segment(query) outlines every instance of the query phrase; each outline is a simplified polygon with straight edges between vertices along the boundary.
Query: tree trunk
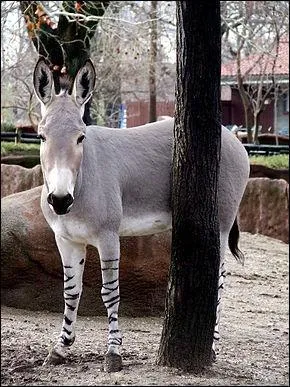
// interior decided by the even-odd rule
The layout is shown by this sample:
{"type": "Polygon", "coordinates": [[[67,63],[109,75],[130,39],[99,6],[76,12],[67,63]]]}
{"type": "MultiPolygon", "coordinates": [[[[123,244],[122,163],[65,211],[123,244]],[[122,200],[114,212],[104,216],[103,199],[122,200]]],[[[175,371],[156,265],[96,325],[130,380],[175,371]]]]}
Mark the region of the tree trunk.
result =
{"type": "Polygon", "coordinates": [[[248,105],[244,105],[243,103],[244,110],[245,126],[247,130],[247,142],[249,143],[253,143],[253,133],[254,121],[254,117],[250,106],[248,105]]]}
{"type": "Polygon", "coordinates": [[[254,117],[252,112],[251,105],[250,101],[244,89],[243,80],[239,78],[239,74],[238,76],[238,88],[240,96],[242,101],[244,112],[244,116],[245,126],[247,130],[247,142],[249,143],[253,143],[253,138],[252,129],[254,125],[254,117]]]}
{"type": "Polygon", "coordinates": [[[177,73],[176,96],[176,118],[174,131],[172,206],[173,212],[172,253],[169,274],[169,282],[166,299],[164,324],[157,361],[159,365],[171,366],[198,372],[212,363],[212,345],[216,314],[220,252],[217,191],[218,183],[221,136],[220,83],[221,50],[220,19],[220,3],[214,0],[209,8],[205,1],[177,1],[177,73]]]}
{"type": "Polygon", "coordinates": [[[260,116],[262,112],[263,111],[257,111],[259,112],[255,112],[254,117],[254,135],[253,140],[254,144],[259,144],[258,136],[259,134],[259,128],[260,116]]]}
{"type": "Polygon", "coordinates": [[[157,19],[156,21],[157,13],[157,1],[151,1],[151,8],[150,12],[151,26],[150,42],[149,73],[149,122],[154,122],[157,120],[156,105],[156,69],[157,47],[157,19]]]}
{"type": "Polygon", "coordinates": [[[253,140],[252,132],[253,122],[253,116],[251,108],[251,102],[246,92],[244,84],[244,80],[242,75],[241,64],[241,52],[243,45],[244,44],[240,42],[239,48],[238,48],[236,57],[237,65],[237,81],[239,93],[241,98],[244,110],[244,116],[245,126],[247,129],[247,142],[252,144],[253,140]]]}
{"type": "Polygon", "coordinates": [[[274,94],[274,126],[273,130],[275,135],[275,144],[278,145],[279,145],[278,134],[278,117],[277,113],[278,95],[278,87],[275,83],[274,94]]]}

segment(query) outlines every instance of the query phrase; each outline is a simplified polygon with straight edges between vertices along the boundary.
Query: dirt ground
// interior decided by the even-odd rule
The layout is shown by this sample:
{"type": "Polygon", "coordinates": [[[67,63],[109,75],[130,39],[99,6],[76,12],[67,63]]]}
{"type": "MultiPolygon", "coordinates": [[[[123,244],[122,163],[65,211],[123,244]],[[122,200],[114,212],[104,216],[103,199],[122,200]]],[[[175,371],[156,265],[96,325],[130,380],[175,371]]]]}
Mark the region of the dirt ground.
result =
{"type": "Polygon", "coordinates": [[[110,374],[103,372],[103,361],[106,348],[107,322],[105,317],[78,317],[76,339],[65,364],[54,366],[41,366],[48,350],[59,333],[63,313],[34,312],[5,307],[1,307],[1,385],[52,386],[143,385],[238,385],[289,386],[288,351],[289,337],[288,326],[288,256],[288,244],[264,236],[241,233],[241,247],[246,257],[245,265],[241,266],[228,254],[226,259],[228,272],[224,294],[224,303],[221,321],[221,338],[220,351],[215,364],[201,375],[196,375],[165,367],[158,367],[155,363],[162,327],[162,318],[124,318],[120,315],[120,323],[123,334],[123,342],[122,353],[124,366],[122,371],[110,374]]]}

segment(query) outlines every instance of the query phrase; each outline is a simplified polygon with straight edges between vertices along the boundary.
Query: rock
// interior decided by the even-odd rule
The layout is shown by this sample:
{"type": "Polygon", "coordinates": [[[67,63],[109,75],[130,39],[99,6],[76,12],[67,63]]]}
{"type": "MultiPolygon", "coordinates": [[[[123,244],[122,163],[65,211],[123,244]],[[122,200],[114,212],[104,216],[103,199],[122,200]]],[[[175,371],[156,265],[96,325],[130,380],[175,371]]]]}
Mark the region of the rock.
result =
{"type": "Polygon", "coordinates": [[[40,158],[39,154],[37,155],[15,155],[1,156],[1,163],[6,164],[13,165],[17,165],[21,166],[25,168],[32,168],[35,166],[40,164],[40,158]]]}
{"type": "Polygon", "coordinates": [[[267,167],[263,165],[255,164],[252,163],[250,166],[250,176],[251,178],[262,177],[267,177],[271,179],[283,179],[289,183],[289,170],[287,169],[275,169],[267,167]]]}
{"type": "Polygon", "coordinates": [[[1,198],[17,192],[25,191],[43,184],[43,177],[41,167],[40,165],[36,165],[35,167],[31,168],[25,168],[21,166],[17,165],[1,164],[1,198]]]}
{"type": "Polygon", "coordinates": [[[280,179],[258,178],[250,178],[248,183],[240,206],[239,215],[239,222],[241,230],[255,234],[257,233],[278,239],[289,244],[289,204],[289,184],[284,180],[280,179]]]}
{"type": "Polygon", "coordinates": [[[258,135],[258,140],[259,144],[264,145],[262,144],[269,145],[276,145],[276,138],[278,141],[278,145],[289,145],[289,136],[279,135],[277,135],[273,133],[262,133],[258,135]]]}
{"type": "MultiPolygon", "coordinates": [[[[35,310],[48,310],[62,313],[63,305],[63,299],[62,295],[63,283],[62,264],[54,238],[54,234],[43,217],[40,206],[40,197],[41,187],[37,187],[30,190],[14,194],[2,199],[1,212],[1,302],[8,306],[18,307],[35,310]]],[[[122,315],[133,316],[161,315],[164,308],[165,295],[167,284],[167,274],[170,255],[171,232],[150,236],[121,238],[120,288],[121,298],[120,311],[122,315]]],[[[95,248],[89,246],[87,252],[87,258],[84,276],[84,288],[79,313],[87,315],[106,314],[101,298],[101,273],[98,254],[95,248]]]]}
{"type": "MultiPolygon", "coordinates": [[[[40,199],[41,187],[37,187],[30,190],[11,195],[1,199],[1,300],[4,305],[9,306],[37,310],[47,310],[63,313],[63,298],[62,294],[63,284],[62,264],[54,238],[54,234],[44,219],[40,206],[40,199]]],[[[171,231],[150,236],[121,238],[120,291],[121,295],[120,312],[123,316],[159,316],[163,314],[167,282],[167,277],[171,251],[171,231]]],[[[289,194],[288,185],[285,180],[273,180],[266,178],[250,178],[239,210],[239,220],[242,231],[247,231],[251,233],[259,233],[288,242],[288,198],[289,194]]],[[[101,272],[97,250],[90,245],[87,250],[87,258],[84,276],[84,286],[79,313],[85,315],[101,315],[106,313],[100,296],[101,288],[101,272]]]]}

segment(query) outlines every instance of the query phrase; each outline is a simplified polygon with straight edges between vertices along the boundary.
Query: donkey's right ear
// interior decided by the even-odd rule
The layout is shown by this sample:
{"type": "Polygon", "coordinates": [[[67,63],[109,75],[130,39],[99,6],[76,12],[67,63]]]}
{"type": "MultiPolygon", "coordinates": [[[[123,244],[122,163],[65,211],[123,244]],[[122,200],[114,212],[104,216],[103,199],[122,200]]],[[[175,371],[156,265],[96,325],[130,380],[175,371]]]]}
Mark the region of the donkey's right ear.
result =
{"type": "Polygon", "coordinates": [[[52,98],[55,94],[54,88],[53,75],[45,59],[44,58],[40,58],[37,63],[34,70],[33,76],[33,80],[34,90],[36,95],[40,102],[46,105],[50,102],[52,98]]]}

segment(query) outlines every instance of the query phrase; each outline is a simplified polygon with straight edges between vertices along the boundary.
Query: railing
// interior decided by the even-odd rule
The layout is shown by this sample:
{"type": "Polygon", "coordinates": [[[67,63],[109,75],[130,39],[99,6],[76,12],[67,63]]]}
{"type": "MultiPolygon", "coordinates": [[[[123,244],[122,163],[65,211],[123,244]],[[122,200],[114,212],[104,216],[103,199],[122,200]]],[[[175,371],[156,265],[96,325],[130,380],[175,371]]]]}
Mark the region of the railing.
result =
{"type": "Polygon", "coordinates": [[[36,133],[28,133],[22,132],[18,131],[20,132],[1,132],[1,140],[7,141],[9,142],[13,141],[16,143],[20,143],[18,142],[25,143],[40,143],[40,139],[38,137],[36,133]]]}
{"type": "Polygon", "coordinates": [[[289,146],[287,145],[268,145],[260,144],[262,145],[250,144],[245,144],[247,143],[243,144],[249,155],[264,155],[266,156],[270,155],[285,154],[289,154],[289,146]]]}
{"type": "MultiPolygon", "coordinates": [[[[266,155],[285,154],[289,154],[289,145],[263,145],[247,144],[243,144],[249,155],[266,155]]],[[[12,141],[24,143],[40,143],[40,139],[38,138],[36,133],[29,133],[21,132],[17,133],[13,132],[1,132],[1,140],[8,141],[12,141]]]]}

